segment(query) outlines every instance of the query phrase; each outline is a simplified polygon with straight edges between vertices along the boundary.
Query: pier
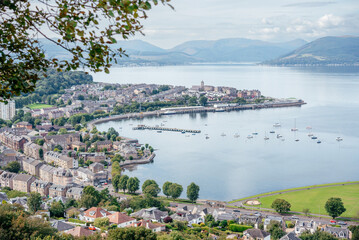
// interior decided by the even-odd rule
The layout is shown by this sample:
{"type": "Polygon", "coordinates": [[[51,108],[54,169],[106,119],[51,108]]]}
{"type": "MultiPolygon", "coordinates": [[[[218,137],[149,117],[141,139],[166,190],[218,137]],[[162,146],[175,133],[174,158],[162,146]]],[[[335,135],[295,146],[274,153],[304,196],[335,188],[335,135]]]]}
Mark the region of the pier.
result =
{"type": "Polygon", "coordinates": [[[156,126],[155,127],[143,125],[138,125],[137,127],[133,127],[133,130],[150,130],[167,131],[178,132],[195,133],[199,133],[202,131],[198,130],[183,129],[173,128],[172,128],[156,126]]]}

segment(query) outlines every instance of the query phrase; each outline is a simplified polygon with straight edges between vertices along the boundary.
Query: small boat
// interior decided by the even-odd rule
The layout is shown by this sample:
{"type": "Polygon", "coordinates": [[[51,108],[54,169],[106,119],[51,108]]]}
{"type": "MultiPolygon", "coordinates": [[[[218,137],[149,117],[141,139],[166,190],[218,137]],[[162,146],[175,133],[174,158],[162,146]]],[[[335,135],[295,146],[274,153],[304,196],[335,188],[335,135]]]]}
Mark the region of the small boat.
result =
{"type": "Polygon", "coordinates": [[[317,144],[320,144],[322,142],[319,140],[318,139],[317,144]]]}
{"type": "Polygon", "coordinates": [[[222,138],[223,137],[227,135],[224,133],[221,134],[222,138]]]}
{"type": "Polygon", "coordinates": [[[313,128],[311,126],[307,126],[306,128],[307,130],[311,130],[313,128]]]}
{"type": "Polygon", "coordinates": [[[343,138],[339,137],[338,138],[337,136],[336,141],[340,142],[338,141],[343,141],[343,138]]]}
{"type": "Polygon", "coordinates": [[[296,142],[301,141],[299,139],[295,139],[296,142]]]}
{"type": "Polygon", "coordinates": [[[197,135],[194,133],[192,133],[192,135],[197,135]]]}
{"type": "Polygon", "coordinates": [[[276,137],[278,138],[282,138],[282,135],[278,134],[277,135],[276,137]]]}
{"type": "Polygon", "coordinates": [[[253,132],[252,135],[258,135],[258,133],[257,132],[253,132]]]}
{"type": "Polygon", "coordinates": [[[295,118],[294,127],[295,128],[291,128],[291,131],[298,131],[298,129],[296,127],[296,120],[295,118]]]}
{"type": "Polygon", "coordinates": [[[281,127],[281,124],[280,123],[277,123],[273,124],[273,127],[281,127]]]}
{"type": "Polygon", "coordinates": [[[250,139],[254,137],[252,135],[248,135],[247,138],[250,139]]]}
{"type": "Polygon", "coordinates": [[[316,136],[312,136],[311,139],[317,139],[317,137],[316,136]]]}
{"type": "Polygon", "coordinates": [[[240,137],[240,136],[237,132],[234,136],[234,138],[236,138],[240,137]]]}
{"type": "Polygon", "coordinates": [[[156,132],[158,133],[162,133],[162,131],[160,130],[158,131],[156,132]]]}
{"type": "Polygon", "coordinates": [[[184,134],[187,132],[183,131],[180,133],[184,134]]]}
{"type": "Polygon", "coordinates": [[[270,131],[271,134],[274,134],[276,132],[274,131],[270,131]]]}
{"type": "Polygon", "coordinates": [[[207,124],[204,125],[207,126],[207,124]]]}
{"type": "Polygon", "coordinates": [[[282,137],[281,141],[285,141],[284,137],[283,139],[282,137]]]}
{"type": "Polygon", "coordinates": [[[265,136],[267,137],[264,137],[264,140],[269,140],[269,137],[265,136]]]}
{"type": "Polygon", "coordinates": [[[185,137],[190,137],[190,135],[185,135],[185,137]]]}
{"type": "Polygon", "coordinates": [[[313,133],[309,133],[308,136],[311,137],[313,136],[313,133]]]}
{"type": "Polygon", "coordinates": [[[165,126],[165,124],[161,123],[161,126],[165,126]]]}
{"type": "Polygon", "coordinates": [[[209,139],[209,136],[204,137],[207,139],[209,139]]]}

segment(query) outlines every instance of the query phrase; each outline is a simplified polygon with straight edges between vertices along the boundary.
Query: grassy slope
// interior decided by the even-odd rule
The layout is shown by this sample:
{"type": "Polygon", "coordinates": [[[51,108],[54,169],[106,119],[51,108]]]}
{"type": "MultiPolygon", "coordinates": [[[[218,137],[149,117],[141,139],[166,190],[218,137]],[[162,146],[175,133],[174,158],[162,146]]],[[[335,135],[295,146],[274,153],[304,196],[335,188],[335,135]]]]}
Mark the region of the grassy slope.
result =
{"type": "Polygon", "coordinates": [[[42,104],[33,104],[26,106],[29,107],[31,109],[40,109],[53,107],[52,105],[42,104]]]}
{"type": "Polygon", "coordinates": [[[312,213],[323,214],[327,214],[325,211],[324,206],[327,200],[331,197],[341,197],[347,210],[346,212],[342,214],[342,217],[357,217],[359,210],[359,185],[346,185],[344,186],[338,186],[322,188],[299,191],[295,192],[285,193],[278,195],[270,196],[261,198],[262,207],[266,208],[270,208],[273,201],[278,198],[284,199],[290,202],[292,206],[291,209],[293,211],[297,211],[301,212],[305,208],[309,208],[312,213]]]}

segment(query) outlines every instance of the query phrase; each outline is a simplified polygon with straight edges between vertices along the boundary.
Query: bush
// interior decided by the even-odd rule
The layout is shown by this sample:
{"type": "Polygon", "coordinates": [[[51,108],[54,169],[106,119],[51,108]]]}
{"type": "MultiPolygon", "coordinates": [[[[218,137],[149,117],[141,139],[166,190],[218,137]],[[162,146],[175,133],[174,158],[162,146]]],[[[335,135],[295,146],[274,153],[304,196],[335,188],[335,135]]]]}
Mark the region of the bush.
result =
{"type": "Polygon", "coordinates": [[[294,228],[295,224],[294,226],[294,223],[291,222],[287,224],[287,227],[290,228],[294,228]]]}
{"type": "Polygon", "coordinates": [[[242,232],[248,229],[249,229],[253,228],[251,226],[243,225],[234,224],[230,224],[229,226],[229,230],[231,230],[233,232],[242,232]]]}

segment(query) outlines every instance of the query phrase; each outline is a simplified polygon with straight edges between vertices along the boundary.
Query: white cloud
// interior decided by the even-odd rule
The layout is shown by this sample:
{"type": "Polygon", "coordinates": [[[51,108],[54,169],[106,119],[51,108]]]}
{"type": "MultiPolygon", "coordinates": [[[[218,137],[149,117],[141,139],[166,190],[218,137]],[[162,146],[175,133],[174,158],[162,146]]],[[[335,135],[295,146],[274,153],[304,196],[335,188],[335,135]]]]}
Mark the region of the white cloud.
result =
{"type": "Polygon", "coordinates": [[[341,17],[335,16],[331,14],[327,14],[323,16],[318,20],[317,25],[321,28],[334,28],[339,26],[343,24],[344,21],[343,20],[341,17]]]}

